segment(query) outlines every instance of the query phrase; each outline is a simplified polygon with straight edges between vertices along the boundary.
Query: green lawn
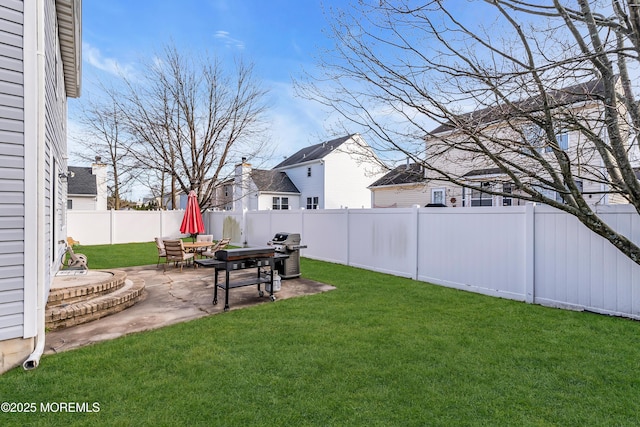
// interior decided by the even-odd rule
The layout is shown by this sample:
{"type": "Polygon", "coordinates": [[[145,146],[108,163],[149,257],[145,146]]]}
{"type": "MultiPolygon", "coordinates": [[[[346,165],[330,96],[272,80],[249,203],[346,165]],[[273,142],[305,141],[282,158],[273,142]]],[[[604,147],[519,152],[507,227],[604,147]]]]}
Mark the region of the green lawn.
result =
{"type": "MultiPolygon", "coordinates": [[[[81,253],[87,256],[89,268],[94,269],[117,268],[156,264],[158,261],[158,253],[155,242],[144,242],[142,243],[114,244],[115,245],[75,245],[73,249],[75,253],[81,253]]],[[[192,241],[192,237],[185,237],[183,241],[192,241]]],[[[163,258],[160,262],[164,262],[163,258]]]]}
{"type": "Polygon", "coordinates": [[[245,426],[249,425],[332,426],[422,426],[426,425],[481,426],[623,426],[640,424],[640,322],[554,309],[473,294],[363,270],[305,259],[301,260],[303,276],[337,286],[334,291],[234,311],[135,335],[44,358],[35,371],[12,370],[0,377],[0,393],[3,401],[36,402],[98,402],[99,413],[0,413],[0,425],[206,425],[245,426]]]}
{"type": "Polygon", "coordinates": [[[80,253],[85,254],[88,258],[88,264],[90,269],[98,269],[126,267],[155,264],[158,262],[158,252],[156,248],[155,242],[146,242],[142,243],[117,244],[113,245],[76,245],[72,248],[76,254],[80,253]]]}

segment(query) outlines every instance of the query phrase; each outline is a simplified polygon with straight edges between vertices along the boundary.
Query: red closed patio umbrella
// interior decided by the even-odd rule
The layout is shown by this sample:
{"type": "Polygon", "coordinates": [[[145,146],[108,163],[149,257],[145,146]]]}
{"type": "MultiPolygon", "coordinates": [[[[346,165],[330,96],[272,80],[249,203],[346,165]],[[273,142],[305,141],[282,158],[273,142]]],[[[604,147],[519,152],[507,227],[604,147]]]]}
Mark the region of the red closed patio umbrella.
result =
{"type": "Polygon", "coordinates": [[[189,234],[193,236],[203,233],[205,229],[199,205],[195,191],[191,190],[189,194],[185,213],[180,228],[180,232],[184,234],[189,234]]]}

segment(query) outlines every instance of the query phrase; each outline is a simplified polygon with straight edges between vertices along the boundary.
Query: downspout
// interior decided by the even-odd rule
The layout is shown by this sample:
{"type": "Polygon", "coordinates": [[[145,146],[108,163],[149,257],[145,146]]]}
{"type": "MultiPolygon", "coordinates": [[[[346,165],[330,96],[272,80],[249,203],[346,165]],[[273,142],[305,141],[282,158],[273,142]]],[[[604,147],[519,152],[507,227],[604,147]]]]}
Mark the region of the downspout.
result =
{"type": "Polygon", "coordinates": [[[24,370],[30,370],[36,368],[44,351],[45,343],[45,280],[46,274],[45,255],[45,235],[46,231],[45,222],[45,211],[46,181],[45,177],[46,167],[45,132],[45,80],[44,75],[45,65],[44,14],[44,0],[36,0],[37,51],[36,55],[37,67],[37,130],[36,134],[37,154],[37,258],[36,266],[37,294],[37,332],[35,349],[23,364],[24,370]]]}

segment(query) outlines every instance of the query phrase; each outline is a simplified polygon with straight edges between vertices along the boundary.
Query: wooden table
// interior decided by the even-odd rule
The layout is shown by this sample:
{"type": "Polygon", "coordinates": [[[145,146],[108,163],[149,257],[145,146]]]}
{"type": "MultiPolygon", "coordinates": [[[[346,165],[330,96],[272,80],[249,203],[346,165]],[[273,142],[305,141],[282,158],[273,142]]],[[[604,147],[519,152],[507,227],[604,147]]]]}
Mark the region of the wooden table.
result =
{"type": "Polygon", "coordinates": [[[195,252],[199,249],[202,248],[206,248],[214,246],[216,244],[213,242],[183,242],[183,246],[186,252],[195,252]]]}

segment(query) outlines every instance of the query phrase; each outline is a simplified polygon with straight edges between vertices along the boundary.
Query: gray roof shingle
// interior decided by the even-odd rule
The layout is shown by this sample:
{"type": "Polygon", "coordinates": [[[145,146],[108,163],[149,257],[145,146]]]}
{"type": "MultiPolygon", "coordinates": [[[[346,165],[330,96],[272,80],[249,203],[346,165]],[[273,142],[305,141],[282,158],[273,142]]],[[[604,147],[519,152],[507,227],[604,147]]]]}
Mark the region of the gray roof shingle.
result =
{"type": "Polygon", "coordinates": [[[395,168],[369,186],[372,187],[376,187],[392,185],[411,184],[424,182],[427,180],[424,175],[424,171],[421,165],[416,163],[411,163],[408,167],[405,165],[401,165],[395,168]]]}
{"type": "Polygon", "coordinates": [[[309,161],[322,159],[330,153],[336,148],[354,136],[352,134],[347,136],[338,138],[320,143],[309,147],[303,148],[274,167],[276,169],[294,165],[309,161]]]}
{"type": "Polygon", "coordinates": [[[288,175],[284,172],[272,170],[265,170],[255,169],[251,171],[251,177],[259,191],[267,192],[290,193],[301,193],[290,179],[288,175]]]}
{"type": "Polygon", "coordinates": [[[463,177],[470,178],[476,176],[495,175],[499,175],[504,174],[502,170],[500,168],[496,167],[495,168],[491,168],[479,169],[472,170],[466,173],[463,177]]]}
{"type": "MultiPolygon", "coordinates": [[[[493,107],[484,108],[457,116],[457,120],[463,123],[474,124],[491,123],[500,120],[507,120],[515,117],[520,116],[524,113],[529,114],[541,111],[543,107],[542,97],[538,95],[508,105],[504,104],[493,107]]],[[[570,86],[557,90],[547,92],[548,100],[553,108],[570,105],[583,101],[601,99],[604,89],[604,82],[600,79],[596,79],[591,81],[570,86]]],[[[431,134],[437,134],[455,129],[456,125],[452,121],[442,124],[431,131],[431,134]]]]}
{"type": "Polygon", "coordinates": [[[69,172],[72,172],[73,176],[69,176],[67,182],[67,191],[69,195],[88,195],[97,196],[97,189],[96,176],[92,174],[92,167],[79,167],[69,166],[68,168],[69,172]]]}

